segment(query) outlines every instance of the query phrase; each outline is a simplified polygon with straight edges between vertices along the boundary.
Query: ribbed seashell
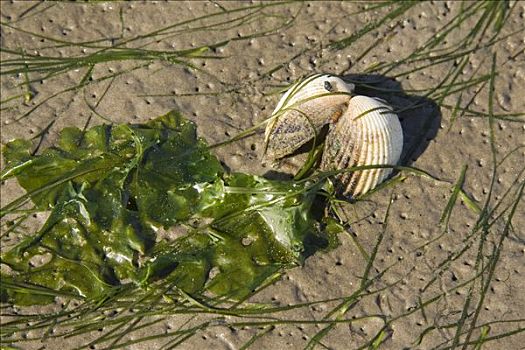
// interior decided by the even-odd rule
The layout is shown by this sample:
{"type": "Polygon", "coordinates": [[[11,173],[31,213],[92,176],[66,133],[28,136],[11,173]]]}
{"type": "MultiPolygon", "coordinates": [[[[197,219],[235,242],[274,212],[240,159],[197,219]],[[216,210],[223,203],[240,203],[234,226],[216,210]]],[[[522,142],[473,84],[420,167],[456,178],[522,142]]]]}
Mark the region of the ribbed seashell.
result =
{"type": "Polygon", "coordinates": [[[291,154],[296,150],[316,136],[327,123],[334,122],[343,114],[351,97],[350,95],[355,85],[346,83],[340,78],[326,74],[317,74],[295,83],[281,98],[272,115],[272,119],[268,124],[265,131],[265,158],[269,160],[275,160],[291,154]]]}
{"type": "MultiPolygon", "coordinates": [[[[325,171],[346,169],[357,166],[376,165],[397,165],[401,154],[403,145],[403,132],[397,115],[393,113],[392,108],[383,101],[378,99],[364,96],[353,96],[350,101],[346,111],[327,134],[321,165],[321,169],[325,171]]],[[[393,168],[373,168],[375,169],[343,172],[335,176],[335,187],[337,192],[347,196],[357,197],[371,190],[388,177],[393,168]]]]}

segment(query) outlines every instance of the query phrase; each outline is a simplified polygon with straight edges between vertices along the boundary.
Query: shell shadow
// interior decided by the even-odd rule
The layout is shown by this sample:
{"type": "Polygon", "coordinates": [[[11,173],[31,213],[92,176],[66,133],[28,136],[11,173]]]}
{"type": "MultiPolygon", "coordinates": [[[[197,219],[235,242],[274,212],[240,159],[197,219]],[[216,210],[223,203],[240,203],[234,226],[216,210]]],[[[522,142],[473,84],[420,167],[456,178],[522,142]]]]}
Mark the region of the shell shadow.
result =
{"type": "Polygon", "coordinates": [[[420,96],[406,94],[403,90],[400,83],[393,79],[388,77],[376,74],[349,74],[341,77],[347,81],[355,84],[355,94],[381,98],[388,102],[398,114],[403,131],[404,141],[401,157],[399,164],[408,166],[417,160],[426,149],[431,141],[436,137],[441,123],[441,113],[440,109],[436,103],[430,99],[420,96]]]}
{"type": "MultiPolygon", "coordinates": [[[[437,104],[432,100],[422,96],[412,95],[405,93],[401,86],[401,84],[392,78],[376,74],[348,74],[340,77],[346,81],[355,84],[355,94],[381,98],[386,101],[392,106],[399,117],[403,132],[403,149],[399,163],[399,165],[408,166],[412,165],[423,153],[426,149],[431,141],[436,137],[441,123],[441,111],[437,104]]],[[[269,170],[263,175],[265,178],[277,180],[289,180],[294,176],[288,172],[284,171],[269,170]]],[[[312,148],[311,142],[304,145],[292,154],[295,155],[307,152],[312,148]]]]}

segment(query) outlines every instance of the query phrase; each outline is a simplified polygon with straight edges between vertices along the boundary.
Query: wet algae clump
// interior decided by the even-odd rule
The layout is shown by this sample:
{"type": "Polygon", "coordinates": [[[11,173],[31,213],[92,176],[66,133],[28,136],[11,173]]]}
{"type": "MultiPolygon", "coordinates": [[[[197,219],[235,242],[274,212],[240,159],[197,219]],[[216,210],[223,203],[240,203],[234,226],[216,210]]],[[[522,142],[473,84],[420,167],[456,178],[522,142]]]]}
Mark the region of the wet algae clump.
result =
{"type": "Polygon", "coordinates": [[[3,301],[21,305],[51,303],[57,295],[89,299],[103,298],[122,286],[146,288],[159,280],[169,281],[178,289],[193,296],[212,294],[224,300],[239,300],[245,298],[284,268],[298,265],[306,255],[330,245],[331,240],[313,217],[312,204],[321,184],[307,181],[273,181],[242,173],[226,174],[217,158],[211,154],[204,140],[197,138],[195,125],[176,112],[171,112],[147,123],[134,125],[100,125],[85,131],[75,128],[66,128],[61,131],[57,145],[34,156],[31,141],[14,140],[2,149],[6,165],[1,179],[15,177],[27,193],[2,208],[1,218],[22,218],[20,212],[49,211],[49,218],[36,232],[26,234],[21,241],[3,253],[1,263],[9,267],[2,275],[1,293],[3,301]],[[159,231],[180,233],[171,239],[159,239],[159,231]]]}

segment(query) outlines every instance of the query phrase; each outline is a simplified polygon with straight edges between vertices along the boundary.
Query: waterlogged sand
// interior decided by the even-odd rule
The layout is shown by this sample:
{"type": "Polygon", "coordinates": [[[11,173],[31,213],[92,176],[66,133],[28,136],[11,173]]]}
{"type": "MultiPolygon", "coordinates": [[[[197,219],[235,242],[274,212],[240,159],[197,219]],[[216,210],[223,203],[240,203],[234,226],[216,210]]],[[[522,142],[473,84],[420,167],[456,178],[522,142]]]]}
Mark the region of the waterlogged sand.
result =
{"type": "MultiPolygon", "coordinates": [[[[417,90],[438,86],[454,62],[442,65],[432,66],[382,83],[384,88],[401,87],[407,95],[389,97],[389,103],[403,107],[420,100],[423,106],[400,113],[405,135],[405,164],[423,169],[442,181],[407,174],[406,180],[344,210],[351,223],[352,233],[340,235],[341,246],[331,252],[314,254],[303,266],[288,271],[285,277],[256,296],[254,300],[279,306],[349,296],[357,289],[367,264],[354,242],[355,238],[369,254],[383,229],[387,204],[392,196],[391,214],[371,272],[387,270],[369,290],[377,292],[351,305],[344,319],[358,318],[354,323],[341,323],[332,329],[317,348],[354,349],[369,341],[383,325],[381,317],[398,318],[385,334],[381,349],[432,349],[455,336],[455,324],[459,321],[472,284],[466,283],[474,277],[479,238],[464,243],[479,216],[458,200],[445,235],[439,222],[454,183],[459,177],[463,165],[468,167],[463,188],[481,207],[485,202],[491,185],[492,167],[488,118],[463,116],[451,126],[452,112],[431,99],[419,100],[417,90]],[[418,336],[431,325],[437,327],[418,344],[418,336]],[[465,253],[441,266],[442,262],[465,248],[465,253]],[[424,301],[431,301],[422,309],[409,313],[424,301]]],[[[375,64],[405,57],[433,36],[437,30],[459,12],[460,2],[420,3],[393,21],[388,20],[340,52],[326,49],[328,43],[349,36],[389,13],[389,7],[354,15],[365,8],[363,3],[314,2],[264,9],[265,13],[279,15],[251,21],[230,29],[188,32],[160,40],[144,39],[141,44],[152,42],[147,48],[159,50],[185,49],[249,35],[255,31],[269,29],[284,19],[297,15],[296,21],[272,35],[231,42],[212,51],[225,59],[195,59],[191,61],[202,72],[158,60],[117,77],[106,92],[109,80],[88,84],[86,88],[57,95],[20,120],[15,121],[49,96],[81,81],[86,68],[30,84],[35,97],[31,101],[13,100],[1,113],[1,145],[15,138],[32,138],[55,120],[43,146],[50,146],[63,126],[83,127],[90,115],[92,125],[104,122],[87,108],[101,99],[96,112],[116,123],[144,121],[176,108],[197,124],[200,135],[213,145],[268,118],[279,97],[277,90],[305,74],[320,72],[334,73],[363,82],[373,78],[362,73],[375,64]]],[[[221,2],[147,2],[84,4],[45,3],[27,12],[34,3],[1,1],[1,20],[20,29],[63,40],[78,42],[104,38],[103,45],[150,32],[171,24],[251,3],[221,2]]],[[[521,201],[476,323],[525,319],[525,207],[521,201]]],[[[493,52],[497,53],[494,114],[525,112],[525,59],[523,53],[523,32],[500,41],[494,47],[478,50],[463,67],[461,80],[490,73],[493,52]]],[[[219,158],[232,170],[260,174],[280,170],[261,165],[262,129],[256,135],[213,150],[219,158]]],[[[186,349],[237,349],[262,329],[218,326],[196,334],[180,347],[186,349]]],[[[324,325],[307,323],[277,326],[252,344],[253,349],[302,349],[324,325]]],[[[33,49],[53,44],[48,39],[18,32],[2,25],[1,47],[26,49],[28,53],[73,56],[94,52],[94,48],[65,47],[45,51],[33,49]]],[[[499,167],[492,194],[493,202],[502,199],[514,181],[523,181],[524,148],[513,152],[499,167]]],[[[494,121],[495,146],[499,161],[515,148],[525,146],[525,126],[522,122],[494,121]]],[[[89,336],[31,341],[16,345],[25,349],[70,349],[98,337],[104,329],[89,336]]],[[[323,319],[338,302],[326,302],[271,316],[284,319],[309,321],[323,319]]],[[[175,330],[189,319],[174,316],[150,328],[127,335],[126,340],[175,330]]],[[[473,98],[472,110],[488,113],[488,83],[475,97],[479,85],[462,93],[462,104],[473,98]]],[[[123,61],[98,64],[93,72],[93,80],[148,61],[123,61]]],[[[499,38],[524,28],[525,2],[516,5],[499,38]]],[[[486,343],[484,349],[522,349],[525,335],[519,333],[486,343]]],[[[24,75],[2,75],[1,80],[2,100],[25,91],[17,85],[24,81],[24,75]]],[[[487,337],[525,328],[525,321],[491,323],[487,337]]],[[[493,247],[504,231],[505,221],[495,222],[483,253],[487,264],[493,247]]],[[[1,184],[2,206],[23,193],[12,180],[1,184]]],[[[481,279],[477,279],[467,315],[472,318],[480,296],[481,279]]],[[[168,340],[162,339],[124,347],[128,349],[156,349],[168,340]]],[[[404,65],[388,73],[389,78],[417,66],[404,65]]],[[[448,97],[443,103],[454,106],[460,93],[448,97]]],[[[217,18],[227,23],[240,13],[217,18]]],[[[466,33],[460,31],[450,36],[450,43],[466,33]]],[[[38,332],[26,332],[22,337],[41,337],[38,332]]],[[[480,338],[479,328],[473,333],[471,341],[480,338]]],[[[477,20],[469,19],[465,28],[473,27],[477,20]]],[[[40,216],[33,219],[36,226],[45,219],[40,216]]],[[[371,93],[361,84],[360,93],[371,93]]],[[[518,188],[511,190],[513,199],[518,188]]]]}

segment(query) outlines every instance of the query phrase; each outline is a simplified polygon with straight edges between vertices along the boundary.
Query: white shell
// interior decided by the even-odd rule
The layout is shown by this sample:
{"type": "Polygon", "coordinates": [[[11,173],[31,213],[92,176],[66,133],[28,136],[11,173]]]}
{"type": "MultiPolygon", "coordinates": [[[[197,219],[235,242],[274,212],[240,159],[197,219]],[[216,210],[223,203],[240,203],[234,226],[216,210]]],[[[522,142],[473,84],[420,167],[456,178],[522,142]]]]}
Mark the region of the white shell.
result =
{"type": "MultiPolygon", "coordinates": [[[[332,170],[340,170],[358,166],[375,165],[396,165],[399,161],[403,145],[403,133],[398,117],[386,103],[379,99],[363,96],[354,96],[350,101],[346,112],[341,117],[338,122],[329,132],[326,138],[323,156],[321,163],[321,169],[325,171],[332,170]]],[[[343,172],[335,176],[335,186],[338,193],[354,197],[366,193],[385,180],[392,171],[392,168],[374,168],[376,169],[343,172]]]]}
{"type": "Polygon", "coordinates": [[[283,95],[272,114],[272,119],[268,124],[265,131],[265,158],[273,160],[289,155],[306,143],[319,133],[322,127],[328,123],[335,121],[343,114],[350,99],[350,94],[354,88],[354,84],[349,84],[337,77],[326,74],[316,74],[296,83],[283,95]]]}

